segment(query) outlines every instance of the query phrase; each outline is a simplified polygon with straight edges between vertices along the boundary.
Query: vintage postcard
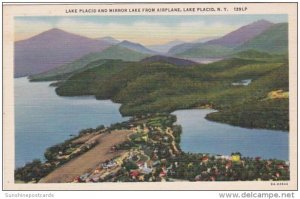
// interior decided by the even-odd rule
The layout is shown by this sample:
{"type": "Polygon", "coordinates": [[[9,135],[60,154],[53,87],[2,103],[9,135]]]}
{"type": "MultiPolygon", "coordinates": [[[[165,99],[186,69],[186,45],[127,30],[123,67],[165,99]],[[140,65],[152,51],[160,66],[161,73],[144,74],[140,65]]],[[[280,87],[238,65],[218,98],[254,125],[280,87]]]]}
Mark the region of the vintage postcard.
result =
{"type": "Polygon", "coordinates": [[[297,190],[297,3],[171,3],[149,4],[145,3],[69,4],[23,4],[3,4],[3,90],[4,94],[3,161],[3,190],[297,190]]]}

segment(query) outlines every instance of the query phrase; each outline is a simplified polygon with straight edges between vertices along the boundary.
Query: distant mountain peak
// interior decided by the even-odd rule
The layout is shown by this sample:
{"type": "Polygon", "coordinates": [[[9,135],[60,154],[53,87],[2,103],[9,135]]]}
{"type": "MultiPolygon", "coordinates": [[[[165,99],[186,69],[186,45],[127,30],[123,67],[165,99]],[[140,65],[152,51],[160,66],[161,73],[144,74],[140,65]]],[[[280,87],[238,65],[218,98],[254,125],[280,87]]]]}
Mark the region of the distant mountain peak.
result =
{"type": "Polygon", "coordinates": [[[111,39],[115,40],[116,39],[110,36],[105,36],[100,38],[101,39],[111,39]]]}
{"type": "Polygon", "coordinates": [[[133,42],[126,40],[124,40],[119,43],[121,44],[130,44],[141,45],[141,44],[133,42]]]}
{"type": "Polygon", "coordinates": [[[98,38],[95,40],[104,41],[112,44],[116,44],[120,43],[120,41],[110,36],[105,36],[103,37],[98,38]]]}
{"type": "Polygon", "coordinates": [[[240,45],[246,42],[265,31],[273,25],[274,24],[264,19],[260,19],[262,20],[259,20],[241,27],[231,32],[220,38],[206,42],[208,44],[220,45],[228,47],[235,47],[240,45]]]}
{"type": "Polygon", "coordinates": [[[133,42],[126,40],[122,40],[124,41],[121,41],[118,45],[125,47],[131,47],[135,46],[144,47],[144,46],[138,43],[133,42]]]}
{"type": "Polygon", "coordinates": [[[36,41],[41,42],[39,41],[43,40],[46,42],[48,42],[52,40],[68,41],[69,40],[94,40],[87,37],[79,35],[65,31],[61,29],[56,28],[52,28],[52,29],[47,30],[36,35],[28,39],[22,40],[17,42],[29,41],[32,42],[36,41]]]}
{"type": "Polygon", "coordinates": [[[236,50],[240,51],[251,50],[255,50],[263,52],[283,54],[288,52],[288,24],[286,23],[277,23],[273,25],[268,29],[261,34],[248,41],[242,45],[237,47],[236,50]]]}
{"type": "Polygon", "coordinates": [[[155,54],[157,53],[153,51],[138,43],[135,43],[127,40],[123,40],[123,41],[117,44],[118,45],[132,50],[146,54],[155,54]]]}
{"type": "Polygon", "coordinates": [[[259,19],[261,20],[258,20],[252,23],[253,24],[273,24],[273,23],[264,19],[259,19]]]}
{"type": "Polygon", "coordinates": [[[50,29],[44,32],[66,32],[62,30],[63,29],[55,28],[51,28],[53,29],[50,29]]]}
{"type": "Polygon", "coordinates": [[[38,37],[38,35],[53,34],[66,34],[75,35],[75,34],[67,32],[61,29],[57,28],[54,28],[47,30],[37,35],[38,37]]]}
{"type": "MultiPolygon", "coordinates": [[[[213,48],[217,49],[221,52],[227,53],[224,52],[242,45],[271,28],[274,24],[266,20],[262,19],[240,27],[237,29],[221,37],[213,39],[209,37],[208,41],[202,40],[197,40],[192,43],[185,43],[177,45],[171,48],[168,53],[172,55],[176,55],[181,54],[187,52],[187,54],[193,54],[193,56],[200,56],[199,53],[196,55],[190,52],[195,51],[199,51],[206,52],[212,54],[214,53],[217,54],[213,48]]],[[[200,55],[203,56],[205,55],[200,55]]]]}
{"type": "Polygon", "coordinates": [[[67,32],[63,30],[57,28],[53,28],[27,39],[15,42],[15,47],[14,52],[15,57],[14,61],[15,73],[15,77],[19,77],[36,74],[50,70],[61,65],[69,63],[87,54],[94,52],[99,52],[111,46],[111,44],[104,41],[100,41],[72,33],[67,32]]]}

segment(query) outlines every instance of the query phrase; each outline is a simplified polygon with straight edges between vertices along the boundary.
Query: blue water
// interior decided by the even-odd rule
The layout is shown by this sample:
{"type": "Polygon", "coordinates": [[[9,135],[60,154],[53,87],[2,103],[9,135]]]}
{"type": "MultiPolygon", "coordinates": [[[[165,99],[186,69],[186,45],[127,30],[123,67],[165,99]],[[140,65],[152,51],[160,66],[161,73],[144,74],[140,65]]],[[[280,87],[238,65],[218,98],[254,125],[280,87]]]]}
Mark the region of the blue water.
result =
{"type": "Polygon", "coordinates": [[[180,145],[183,151],[188,152],[194,152],[218,154],[225,155],[229,155],[233,152],[240,152],[243,156],[268,158],[274,158],[284,160],[289,160],[289,136],[288,132],[269,130],[243,128],[209,121],[204,117],[215,110],[199,109],[196,110],[181,110],[173,112],[177,117],[177,123],[182,125],[181,141],[180,145]]]}
{"type": "MultiPolygon", "coordinates": [[[[129,118],[122,117],[119,111],[120,104],[113,103],[109,100],[95,100],[93,96],[85,97],[60,97],[55,94],[54,88],[49,86],[49,82],[30,83],[26,78],[18,78],[14,80],[15,86],[15,163],[17,168],[36,158],[43,160],[43,154],[46,148],[70,138],[70,134],[77,134],[81,129],[88,128],[94,128],[102,124],[107,126],[113,123],[124,121],[129,118]]],[[[177,123],[181,124],[183,128],[180,145],[184,151],[189,152],[211,153],[216,154],[229,155],[233,152],[240,152],[245,156],[269,158],[275,158],[284,160],[288,160],[288,132],[256,129],[247,129],[209,121],[203,117],[214,110],[182,110],[173,112],[177,117],[177,123]]]]}
{"type": "Polygon", "coordinates": [[[46,148],[70,138],[70,134],[77,135],[80,130],[86,128],[94,128],[102,124],[106,125],[127,120],[129,118],[122,117],[119,111],[120,104],[113,103],[109,100],[96,100],[93,96],[83,97],[61,97],[57,96],[54,90],[55,88],[49,86],[49,82],[30,83],[26,78],[18,78],[14,80],[15,86],[15,162],[16,168],[36,158],[43,160],[43,154],[46,148]]]}

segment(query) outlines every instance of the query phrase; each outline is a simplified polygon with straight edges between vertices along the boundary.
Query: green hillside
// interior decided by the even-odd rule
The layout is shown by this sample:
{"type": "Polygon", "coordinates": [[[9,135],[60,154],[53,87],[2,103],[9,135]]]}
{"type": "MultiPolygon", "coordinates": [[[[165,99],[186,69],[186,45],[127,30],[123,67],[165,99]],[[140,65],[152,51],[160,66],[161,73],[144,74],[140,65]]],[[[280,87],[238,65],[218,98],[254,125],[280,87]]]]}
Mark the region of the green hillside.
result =
{"type": "Polygon", "coordinates": [[[86,69],[85,67],[89,64],[89,67],[93,67],[93,65],[89,63],[96,61],[97,64],[101,64],[99,60],[103,59],[104,64],[106,59],[117,59],[125,61],[138,61],[148,56],[147,54],[143,54],[117,45],[106,49],[105,50],[101,52],[93,53],[86,55],[79,59],[71,63],[63,65],[59,67],[54,69],[37,75],[33,75],[29,77],[31,81],[49,81],[65,79],[65,78],[70,76],[71,74],[75,72],[79,72],[86,69]]]}
{"type": "MultiPolygon", "coordinates": [[[[86,70],[82,72],[74,74],[69,78],[65,81],[59,82],[58,85],[62,85],[57,87],[56,90],[57,94],[67,96],[93,95],[94,95],[97,90],[97,85],[102,85],[105,80],[109,80],[110,77],[114,74],[121,71],[122,69],[126,67],[127,63],[123,62],[120,60],[107,60],[107,62],[103,64],[101,59],[100,61],[99,59],[99,63],[98,67],[94,67],[86,70]]],[[[98,62],[94,62],[95,65],[98,62]]]]}
{"type": "Polygon", "coordinates": [[[274,25],[264,32],[256,37],[240,46],[235,49],[237,51],[242,51],[250,49],[254,49],[254,50],[266,52],[270,53],[274,53],[283,54],[288,52],[288,24],[286,23],[280,23],[274,25]]]}
{"type": "Polygon", "coordinates": [[[73,76],[58,86],[56,90],[59,95],[67,96],[78,95],[94,95],[99,99],[112,99],[113,101],[122,103],[120,110],[123,115],[141,115],[146,113],[163,112],[172,112],[173,110],[206,106],[208,105],[220,111],[219,112],[208,116],[208,119],[232,124],[240,126],[288,130],[288,98],[272,99],[267,97],[270,92],[278,90],[288,91],[288,65],[286,59],[268,59],[268,61],[262,61],[247,59],[233,58],[231,59],[204,65],[199,65],[189,68],[181,68],[170,64],[160,63],[149,63],[113,61],[77,74],[73,76]],[[231,84],[245,79],[251,79],[252,83],[247,86],[235,86],[231,84]]]}
{"type": "Polygon", "coordinates": [[[236,57],[250,59],[257,59],[272,58],[276,57],[276,55],[272,55],[266,52],[262,52],[255,50],[252,49],[248,50],[239,52],[234,55],[236,57]]]}
{"type": "Polygon", "coordinates": [[[125,61],[138,61],[145,58],[145,57],[149,56],[148,54],[144,54],[121,46],[116,45],[109,48],[108,48],[101,52],[97,54],[98,59],[119,59],[125,61]]]}

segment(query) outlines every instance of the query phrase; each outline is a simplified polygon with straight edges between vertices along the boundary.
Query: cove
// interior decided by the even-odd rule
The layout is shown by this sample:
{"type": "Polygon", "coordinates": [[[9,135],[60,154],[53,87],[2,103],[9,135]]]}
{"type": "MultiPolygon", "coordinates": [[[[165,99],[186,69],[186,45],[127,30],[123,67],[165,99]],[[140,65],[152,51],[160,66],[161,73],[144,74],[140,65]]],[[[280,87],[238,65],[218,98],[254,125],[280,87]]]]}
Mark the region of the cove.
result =
{"type": "Polygon", "coordinates": [[[267,159],[275,158],[282,160],[289,160],[289,136],[288,132],[262,129],[251,129],[238,127],[206,120],[205,116],[210,113],[215,112],[215,110],[203,109],[195,109],[191,110],[179,110],[172,113],[177,116],[177,124],[181,124],[182,128],[181,140],[180,144],[181,148],[184,152],[205,153],[225,155],[229,155],[233,152],[240,152],[243,156],[254,157],[261,157],[267,159]]]}

